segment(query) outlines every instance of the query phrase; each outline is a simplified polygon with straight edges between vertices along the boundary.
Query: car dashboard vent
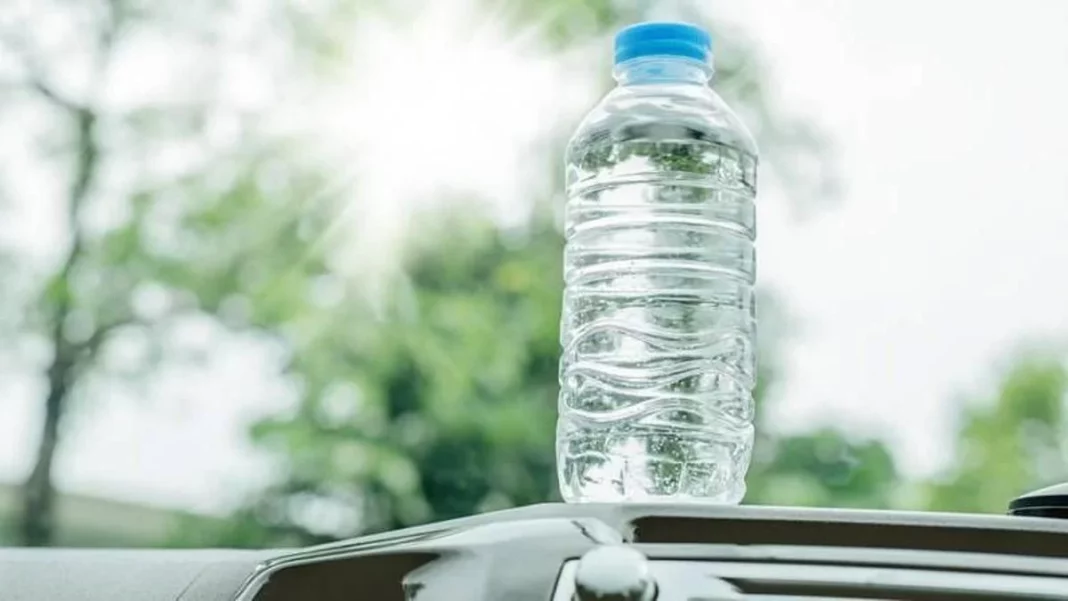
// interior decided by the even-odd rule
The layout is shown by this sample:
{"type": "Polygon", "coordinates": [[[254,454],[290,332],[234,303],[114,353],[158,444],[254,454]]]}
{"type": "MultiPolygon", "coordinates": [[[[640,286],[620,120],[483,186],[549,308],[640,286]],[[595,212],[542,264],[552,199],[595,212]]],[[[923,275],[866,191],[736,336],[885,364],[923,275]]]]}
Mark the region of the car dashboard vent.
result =
{"type": "Polygon", "coordinates": [[[1068,580],[1050,577],[873,567],[785,564],[762,564],[735,562],[708,562],[701,569],[735,584],[744,593],[767,595],[791,595],[797,598],[820,598],[829,599],[862,598],[945,600],[1030,599],[1068,600],[1068,580]]]}
{"type": "MultiPolygon", "coordinates": [[[[649,568],[658,590],[657,601],[794,600],[918,600],[922,601],[1055,600],[1068,601],[1068,579],[1062,577],[873,566],[835,565],[736,561],[650,560],[649,568]]],[[[571,561],[561,573],[554,601],[571,601],[575,598],[573,582],[579,562],[571,561]]]]}

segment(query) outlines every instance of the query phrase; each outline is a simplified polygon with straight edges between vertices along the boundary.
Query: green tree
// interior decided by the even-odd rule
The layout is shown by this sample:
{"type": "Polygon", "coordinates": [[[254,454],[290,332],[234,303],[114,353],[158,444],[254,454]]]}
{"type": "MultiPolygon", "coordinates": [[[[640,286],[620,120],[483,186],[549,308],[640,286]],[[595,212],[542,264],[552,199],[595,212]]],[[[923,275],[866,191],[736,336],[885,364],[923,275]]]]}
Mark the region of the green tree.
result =
{"type": "Polygon", "coordinates": [[[956,442],[949,467],[929,485],[926,507],[933,510],[1004,513],[1010,500],[1024,492],[1065,480],[1068,476],[1068,464],[1065,460],[1065,399],[1068,392],[1068,377],[1063,360],[1057,354],[1047,350],[1029,350],[1016,356],[1004,375],[992,398],[972,399],[962,408],[956,442]]]}
{"type": "Polygon", "coordinates": [[[890,508],[894,503],[900,479],[892,453],[884,443],[876,440],[855,440],[836,428],[825,426],[811,432],[779,437],[773,434],[764,437],[748,479],[750,489],[746,500],[751,503],[797,506],[876,508],[890,508]]]}
{"type": "MultiPolygon", "coordinates": [[[[102,0],[80,3],[42,1],[3,15],[0,42],[19,65],[2,75],[6,97],[1,116],[13,132],[21,129],[33,140],[28,150],[40,168],[67,184],[57,200],[62,221],[58,257],[42,263],[19,248],[10,249],[21,272],[5,272],[5,317],[13,322],[7,350],[24,369],[38,369],[44,384],[41,429],[31,471],[23,484],[18,539],[24,545],[46,545],[54,539],[54,468],[61,453],[65,420],[73,408],[107,388],[112,394],[126,386],[139,386],[147,394],[155,365],[190,361],[206,350],[176,346],[173,333],[191,320],[205,319],[235,331],[267,330],[280,335],[299,312],[312,305],[306,294],[325,267],[323,257],[310,243],[310,234],[324,231],[332,210],[322,179],[251,127],[252,115],[213,94],[227,73],[210,61],[219,48],[240,49],[286,31],[262,25],[260,38],[237,40],[222,27],[233,6],[176,2],[141,3],[130,0],[102,0]],[[129,62],[152,48],[145,41],[158,38],[160,29],[167,30],[174,53],[185,52],[197,67],[181,72],[183,86],[163,99],[123,96],[121,86],[160,65],[132,69],[129,62]],[[239,129],[231,142],[220,142],[212,132],[224,124],[239,129]],[[46,116],[40,129],[20,123],[20,116],[37,112],[46,116]],[[40,369],[27,356],[36,348],[47,348],[48,359],[40,369]],[[176,148],[187,158],[175,165],[176,148]],[[77,31],[57,38],[55,31],[77,31]]],[[[7,189],[12,201],[27,205],[51,201],[7,189]]],[[[4,180],[18,179],[7,169],[4,180]]]]}

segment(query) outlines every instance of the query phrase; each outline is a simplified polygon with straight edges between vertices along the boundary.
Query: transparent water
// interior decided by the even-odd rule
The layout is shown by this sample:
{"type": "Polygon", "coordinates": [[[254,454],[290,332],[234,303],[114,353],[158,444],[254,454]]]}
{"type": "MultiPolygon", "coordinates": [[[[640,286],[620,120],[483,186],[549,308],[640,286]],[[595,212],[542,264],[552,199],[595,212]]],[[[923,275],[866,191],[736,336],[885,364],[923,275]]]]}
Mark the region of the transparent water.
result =
{"type": "Polygon", "coordinates": [[[569,149],[564,298],[557,454],[561,493],[566,501],[687,501],[736,503],[741,500],[754,437],[752,392],[755,382],[755,228],[756,152],[730,142],[730,124],[716,117],[718,98],[704,85],[700,90],[678,87],[669,103],[648,87],[611,94],[598,115],[596,110],[569,149]],[[611,111],[613,104],[627,106],[628,120],[611,111]]]}

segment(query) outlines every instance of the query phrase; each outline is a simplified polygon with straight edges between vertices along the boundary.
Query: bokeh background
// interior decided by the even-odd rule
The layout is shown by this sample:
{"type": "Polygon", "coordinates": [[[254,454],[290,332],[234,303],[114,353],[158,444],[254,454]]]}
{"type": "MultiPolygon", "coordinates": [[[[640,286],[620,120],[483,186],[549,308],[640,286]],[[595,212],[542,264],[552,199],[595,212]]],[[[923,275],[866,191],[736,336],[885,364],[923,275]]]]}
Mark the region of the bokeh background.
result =
{"type": "Polygon", "coordinates": [[[762,302],[758,440],[746,503],[1001,512],[1016,493],[1068,478],[1065,409],[1068,314],[1068,4],[1057,0],[863,2],[816,0],[661,2],[630,0],[8,0],[0,6],[0,545],[245,546],[307,544],[555,498],[553,445],[561,274],[561,151],[578,119],[610,85],[610,37],[617,28],[644,18],[685,18],[710,26],[716,38],[717,88],[750,124],[762,147],[759,253],[762,302]]]}

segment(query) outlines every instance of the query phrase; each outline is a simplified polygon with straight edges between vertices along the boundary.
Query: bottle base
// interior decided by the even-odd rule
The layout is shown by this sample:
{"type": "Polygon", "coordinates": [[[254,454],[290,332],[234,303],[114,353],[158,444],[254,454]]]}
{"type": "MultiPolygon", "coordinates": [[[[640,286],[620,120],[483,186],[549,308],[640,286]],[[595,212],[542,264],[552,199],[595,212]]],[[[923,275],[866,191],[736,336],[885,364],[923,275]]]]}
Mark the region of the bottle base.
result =
{"type": "Polygon", "coordinates": [[[700,432],[630,426],[618,429],[565,430],[558,433],[558,474],[562,499],[568,503],[600,502],[681,503],[735,505],[741,501],[746,491],[744,477],[748,467],[752,444],[752,427],[739,432],[700,432]]]}
{"type": "Polygon", "coordinates": [[[704,496],[700,497],[687,495],[660,495],[638,494],[629,496],[611,495],[604,496],[588,495],[567,496],[561,491],[565,503],[575,504],[590,503],[630,503],[653,504],[683,504],[729,506],[739,505],[745,494],[744,486],[742,491],[729,491],[717,496],[710,497],[704,496]]]}

